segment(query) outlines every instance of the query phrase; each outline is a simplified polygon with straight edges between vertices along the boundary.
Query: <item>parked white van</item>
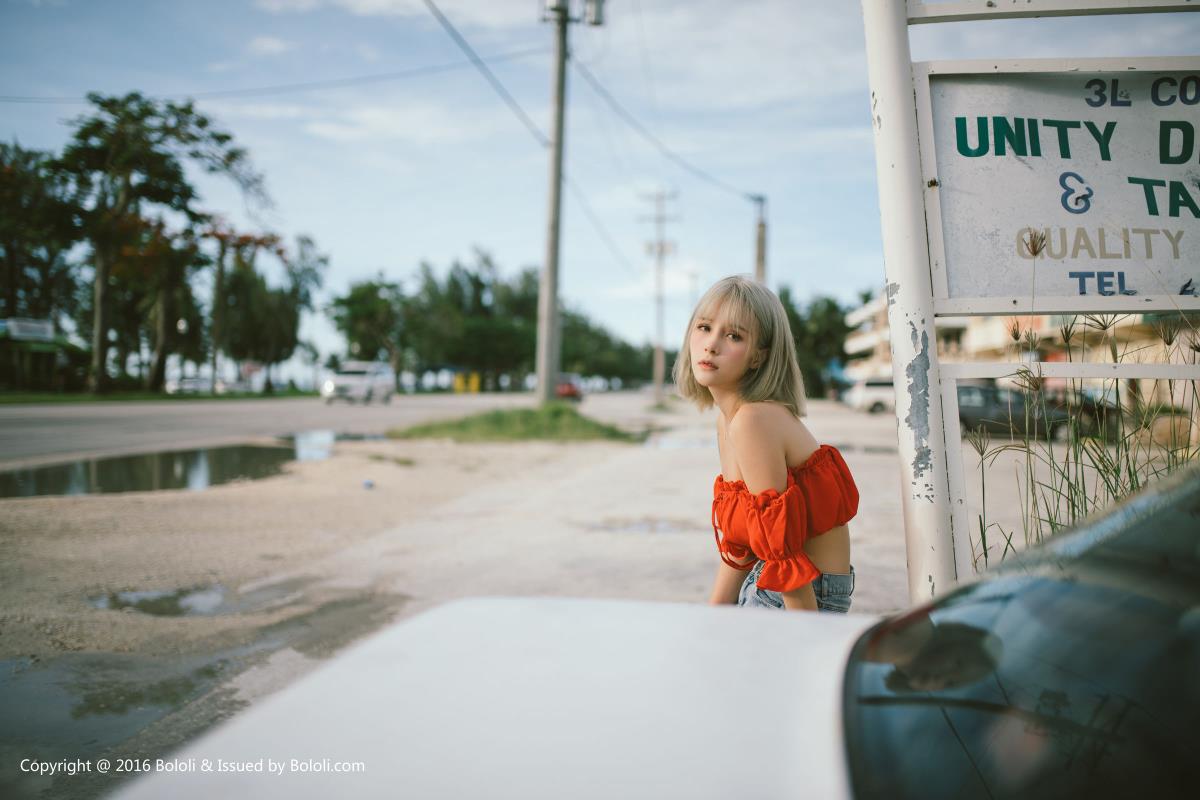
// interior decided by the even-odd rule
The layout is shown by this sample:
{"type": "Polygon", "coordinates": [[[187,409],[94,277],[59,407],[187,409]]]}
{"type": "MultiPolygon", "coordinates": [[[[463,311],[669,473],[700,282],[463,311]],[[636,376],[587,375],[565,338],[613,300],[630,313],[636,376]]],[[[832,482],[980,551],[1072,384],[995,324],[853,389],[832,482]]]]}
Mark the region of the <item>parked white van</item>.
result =
{"type": "Polygon", "coordinates": [[[844,397],[844,402],[853,409],[874,414],[889,410],[893,410],[895,401],[893,384],[891,380],[886,378],[876,378],[872,379],[861,380],[854,384],[846,393],[844,397]]]}
{"type": "Polygon", "coordinates": [[[333,400],[341,399],[351,402],[358,401],[368,405],[373,400],[381,400],[384,404],[389,403],[395,391],[395,383],[393,373],[389,364],[382,362],[347,361],[343,363],[334,375],[323,383],[320,394],[327,404],[332,404],[333,400]]]}

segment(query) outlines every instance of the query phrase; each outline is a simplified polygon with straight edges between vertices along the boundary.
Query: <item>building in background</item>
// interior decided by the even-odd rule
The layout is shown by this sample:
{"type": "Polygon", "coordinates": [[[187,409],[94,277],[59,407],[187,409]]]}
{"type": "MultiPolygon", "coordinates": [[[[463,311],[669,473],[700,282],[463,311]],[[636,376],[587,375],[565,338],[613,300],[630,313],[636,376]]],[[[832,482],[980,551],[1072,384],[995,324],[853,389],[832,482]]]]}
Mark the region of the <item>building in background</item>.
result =
{"type": "MultiPolygon", "coordinates": [[[[846,322],[852,329],[845,342],[845,350],[848,360],[844,375],[852,382],[871,380],[891,380],[892,369],[886,295],[880,294],[846,314],[846,322]]],[[[940,318],[937,322],[937,340],[938,356],[941,361],[963,361],[962,342],[967,323],[965,318],[940,318]]]]}

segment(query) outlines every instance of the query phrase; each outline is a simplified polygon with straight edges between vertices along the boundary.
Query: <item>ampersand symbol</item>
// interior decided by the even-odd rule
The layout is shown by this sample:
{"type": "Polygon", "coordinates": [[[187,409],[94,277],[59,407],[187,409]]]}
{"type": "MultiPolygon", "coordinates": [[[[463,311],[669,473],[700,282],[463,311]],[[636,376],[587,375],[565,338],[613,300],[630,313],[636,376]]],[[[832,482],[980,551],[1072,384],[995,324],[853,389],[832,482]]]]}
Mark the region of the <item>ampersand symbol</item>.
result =
{"type": "Polygon", "coordinates": [[[1090,199],[1094,194],[1093,190],[1079,174],[1072,172],[1065,172],[1060,176],[1059,185],[1065,190],[1061,198],[1061,204],[1066,211],[1073,214],[1081,214],[1087,212],[1090,208],[1091,203],[1090,199]],[[1072,187],[1068,182],[1069,178],[1079,183],[1079,187],[1072,187]],[[1086,189],[1086,193],[1080,193],[1079,189],[1086,189]]]}

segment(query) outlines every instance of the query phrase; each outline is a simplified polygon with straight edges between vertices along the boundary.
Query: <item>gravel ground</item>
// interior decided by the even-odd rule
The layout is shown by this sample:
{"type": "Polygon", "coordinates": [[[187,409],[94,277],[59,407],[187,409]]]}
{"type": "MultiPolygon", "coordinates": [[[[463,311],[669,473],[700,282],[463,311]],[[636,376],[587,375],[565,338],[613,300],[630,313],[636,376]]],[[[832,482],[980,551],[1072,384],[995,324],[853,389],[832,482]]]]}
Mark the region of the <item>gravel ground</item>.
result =
{"type": "MultiPolygon", "coordinates": [[[[0,705],[8,704],[11,722],[0,736],[0,795],[94,797],[111,788],[113,776],[34,778],[14,771],[19,758],[155,757],[167,753],[227,716],[301,676],[351,642],[395,620],[458,597],[493,595],[604,597],[692,603],[705,601],[716,562],[709,519],[712,479],[719,470],[711,411],[703,415],[679,402],[655,413],[644,394],[588,397],[583,412],[630,429],[667,428],[645,445],[594,443],[455,444],[441,441],[339,442],[327,460],[293,462],[281,476],[207,489],[0,500],[0,705]],[[98,606],[122,591],[195,592],[210,613],[171,617],[98,606]]],[[[829,403],[814,403],[809,423],[820,440],[840,446],[863,491],[861,516],[850,525],[857,578],[855,612],[882,612],[908,605],[893,420],[858,415],[829,403]]]]}

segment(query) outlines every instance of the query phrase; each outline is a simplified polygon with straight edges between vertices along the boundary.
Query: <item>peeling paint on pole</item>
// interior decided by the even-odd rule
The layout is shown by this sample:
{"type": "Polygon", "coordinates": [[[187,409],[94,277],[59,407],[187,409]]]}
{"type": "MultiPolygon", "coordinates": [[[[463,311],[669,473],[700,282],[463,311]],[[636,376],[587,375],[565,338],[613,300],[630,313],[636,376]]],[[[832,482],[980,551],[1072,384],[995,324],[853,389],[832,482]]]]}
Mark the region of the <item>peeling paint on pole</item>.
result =
{"type": "Polygon", "coordinates": [[[906,369],[907,389],[909,396],[909,412],[904,421],[913,434],[914,452],[912,467],[914,479],[922,477],[932,469],[931,449],[929,443],[930,432],[929,415],[929,378],[930,366],[928,333],[923,330],[919,333],[915,325],[910,322],[910,339],[917,354],[909,363],[906,369]]]}
{"type": "Polygon", "coordinates": [[[885,273],[884,280],[896,401],[898,447],[910,599],[917,603],[954,585],[956,579],[950,509],[944,465],[946,459],[942,424],[941,391],[934,325],[934,307],[924,197],[927,176],[922,175],[906,18],[906,4],[890,0],[863,0],[872,109],[885,273]],[[889,120],[886,136],[882,130],[882,118],[889,120]]]}

